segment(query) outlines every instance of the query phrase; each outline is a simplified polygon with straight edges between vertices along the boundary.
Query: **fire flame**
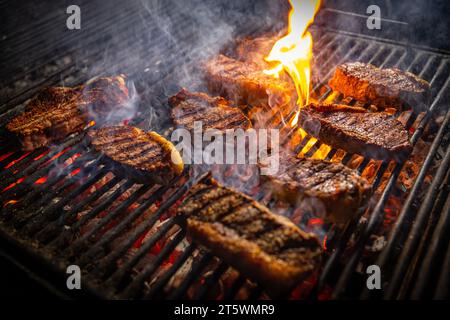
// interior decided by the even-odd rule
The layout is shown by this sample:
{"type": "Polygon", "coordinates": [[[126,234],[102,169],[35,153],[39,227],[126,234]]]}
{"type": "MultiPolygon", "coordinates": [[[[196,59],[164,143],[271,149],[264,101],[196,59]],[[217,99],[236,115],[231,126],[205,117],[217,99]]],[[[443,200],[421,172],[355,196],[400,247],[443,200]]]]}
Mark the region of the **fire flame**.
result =
{"type": "Polygon", "coordinates": [[[278,40],[274,45],[266,59],[269,62],[279,62],[276,66],[269,70],[264,70],[264,73],[278,77],[282,70],[286,70],[294,82],[298,96],[297,104],[300,108],[308,103],[309,99],[310,76],[311,70],[310,63],[312,56],[312,48],[313,42],[311,34],[307,30],[308,26],[312,23],[321,3],[321,0],[289,0],[291,7],[288,18],[288,31],[287,35],[278,40]]]}

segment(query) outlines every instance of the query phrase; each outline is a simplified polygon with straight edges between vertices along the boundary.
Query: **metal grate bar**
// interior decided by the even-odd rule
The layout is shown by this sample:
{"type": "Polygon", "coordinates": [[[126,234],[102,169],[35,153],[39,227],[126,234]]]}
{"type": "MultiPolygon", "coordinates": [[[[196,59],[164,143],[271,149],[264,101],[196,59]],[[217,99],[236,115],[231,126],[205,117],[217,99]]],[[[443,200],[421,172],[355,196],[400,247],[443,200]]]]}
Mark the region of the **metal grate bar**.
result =
{"type": "Polygon", "coordinates": [[[186,293],[186,292],[195,280],[197,280],[206,266],[212,261],[213,257],[210,253],[204,253],[202,257],[195,263],[187,276],[183,280],[181,284],[176,288],[168,298],[168,299],[175,300],[182,298],[186,293]]]}
{"type": "MultiPolygon", "coordinates": [[[[12,35],[8,38],[14,43],[7,43],[9,49],[11,53],[4,56],[4,61],[9,63],[8,59],[12,58],[16,58],[19,56],[23,56],[27,51],[34,50],[41,48],[42,38],[40,35],[45,34],[52,34],[52,32],[55,28],[54,24],[55,20],[55,15],[45,15],[41,21],[30,30],[27,30],[19,28],[14,36],[12,35]]],[[[99,19],[93,20],[88,20],[85,22],[86,30],[96,26],[103,17],[110,17],[111,9],[114,8],[114,1],[109,1],[105,10],[100,10],[96,16],[99,19]]],[[[64,43],[70,43],[75,39],[81,35],[73,33],[67,37],[64,43]]],[[[95,2],[90,1],[83,5],[83,9],[88,10],[92,10],[92,6],[96,6],[95,2]]],[[[61,14],[62,10],[57,10],[57,14],[61,14]]],[[[54,50],[56,48],[52,47],[50,49],[54,50]]],[[[17,60],[13,61],[17,63],[17,60]]]]}
{"type": "MultiPolygon", "coordinates": [[[[341,58],[337,64],[339,64],[346,60],[350,57],[359,49],[363,46],[363,44],[358,42],[353,46],[351,50],[350,50],[345,54],[343,58],[341,58]]],[[[331,76],[334,71],[334,69],[333,68],[329,68],[327,69],[331,69],[323,78],[323,82],[331,76]]],[[[361,54],[367,51],[367,52],[373,48],[373,44],[366,47],[361,54]]],[[[332,63],[332,56],[329,56],[331,57],[327,59],[327,61],[322,64],[323,66],[328,65],[331,61],[332,63]]],[[[318,90],[321,84],[317,84],[314,88],[313,86],[313,91],[314,91],[318,90]]],[[[339,46],[342,48],[343,46],[344,45],[339,46]]]]}
{"type": "Polygon", "coordinates": [[[244,285],[246,283],[246,279],[244,276],[240,275],[239,276],[228,289],[225,294],[224,296],[224,300],[232,300],[241,289],[244,285]]]}
{"type": "Polygon", "coordinates": [[[410,210],[419,191],[423,183],[423,181],[437,151],[439,144],[444,132],[444,128],[449,124],[449,117],[448,115],[444,124],[443,124],[430,149],[429,154],[425,160],[417,176],[414,184],[392,229],[385,248],[378,258],[376,263],[382,268],[386,265],[388,261],[393,255],[395,248],[398,244],[403,233],[408,220],[412,219],[412,210],[410,210]]]}
{"type": "MultiPolygon", "coordinates": [[[[30,97],[36,93],[40,87],[52,85],[61,78],[66,78],[61,74],[71,75],[76,71],[72,69],[79,66],[79,61],[74,61],[74,62],[55,72],[44,80],[34,84],[30,87],[12,97],[0,106],[0,113],[2,113],[16,105],[21,101],[30,97]]],[[[113,69],[118,70],[124,69],[125,64],[129,61],[125,58],[129,53],[129,52],[139,48],[142,43],[141,38],[134,42],[134,38],[128,38],[124,40],[124,44],[119,51],[117,49],[117,63],[112,66],[105,68],[99,73],[103,72],[105,74],[111,73],[113,69]]],[[[102,50],[91,53],[83,58],[92,61],[102,60],[102,50]]],[[[153,41],[159,41],[165,43],[164,39],[164,35],[160,35],[149,41],[141,52],[145,52],[149,51],[152,45],[153,41]]],[[[188,52],[189,48],[186,46],[181,50],[176,52],[175,54],[178,58],[171,59],[171,64],[180,63],[180,57],[188,52]]],[[[87,75],[83,74],[76,77],[72,76],[73,80],[65,85],[74,85],[87,80],[87,75]]],[[[127,72],[132,74],[132,73],[142,69],[142,61],[135,61],[132,69],[127,72]]],[[[153,57],[153,60],[145,62],[145,65],[154,65],[158,57],[153,57]]],[[[183,28],[183,24],[188,25],[186,21],[180,21],[180,26],[177,31],[186,30],[186,28],[183,28]]],[[[167,49],[169,52],[172,43],[169,43],[167,49]]],[[[150,32],[155,31],[156,27],[154,29],[149,31],[150,32]]],[[[184,37],[188,38],[189,34],[184,37]]]]}
{"type": "MultiPolygon", "coordinates": [[[[34,217],[40,214],[41,210],[34,210],[30,212],[27,208],[34,208],[35,199],[38,197],[43,195],[45,191],[51,188],[60,181],[61,181],[72,172],[77,169],[84,165],[84,163],[88,157],[84,158],[80,157],[70,165],[64,168],[60,175],[49,179],[43,184],[38,187],[31,190],[25,197],[20,200],[19,205],[19,210],[24,210],[24,215],[15,217],[15,215],[11,216],[12,220],[16,228],[22,227],[30,221],[34,217]]],[[[85,167],[86,168],[94,167],[96,163],[94,162],[85,167]]],[[[17,194],[14,195],[17,197],[17,194]]]]}
{"type": "MultiPolygon", "coordinates": [[[[61,60],[66,56],[76,56],[73,62],[64,65],[52,74],[59,74],[63,71],[76,66],[82,61],[88,59],[90,60],[97,56],[100,57],[104,49],[97,47],[101,39],[111,37],[111,34],[105,34],[104,28],[105,28],[112,23],[110,22],[119,23],[129,20],[134,12],[130,12],[130,16],[122,15],[118,17],[114,16],[108,21],[98,24],[100,30],[96,33],[90,34],[82,40],[90,42],[77,43],[79,44],[70,47],[70,51],[65,51],[59,52],[56,56],[53,50],[42,51],[32,57],[36,60],[28,62],[29,66],[24,68],[23,72],[13,72],[14,70],[7,73],[15,73],[14,77],[8,80],[11,84],[24,78],[28,75],[43,69],[47,66],[61,60]],[[51,53],[51,61],[49,61],[48,57],[51,53]],[[95,48],[95,50],[89,49],[91,48],[95,48]],[[85,50],[86,47],[90,50],[85,50]],[[39,63],[40,59],[43,62],[39,63]]],[[[129,38],[124,40],[124,45],[128,46],[134,38],[129,38]]],[[[1,105],[8,103],[8,100],[4,100],[1,105]]],[[[15,97],[21,96],[19,94],[8,99],[11,100],[15,97]]],[[[115,36],[115,39],[123,35],[119,34],[115,36]]]]}
{"type": "MultiPolygon", "coordinates": [[[[130,224],[140,216],[153,204],[161,199],[168,189],[168,187],[161,187],[156,191],[147,199],[136,209],[124,219],[116,226],[103,235],[99,242],[94,245],[84,254],[90,258],[93,258],[98,255],[104,246],[111,242],[123,232],[130,224]]],[[[149,219],[154,219],[156,220],[155,216],[153,216],[149,219]]]]}
{"type": "Polygon", "coordinates": [[[101,269],[105,268],[110,265],[111,265],[122,256],[123,256],[128,249],[136,242],[143,233],[152,228],[157,219],[181,198],[194,184],[203,179],[204,175],[193,178],[191,178],[179,188],[163,203],[153,215],[152,217],[156,217],[143,222],[133,230],[133,233],[118,247],[113,251],[101,260],[98,265],[102,267],[101,269]]]}
{"type": "MultiPolygon", "coordinates": [[[[176,246],[184,238],[184,234],[181,230],[177,235],[174,241],[166,245],[160,254],[156,261],[159,263],[147,266],[139,275],[131,285],[127,288],[126,292],[126,296],[134,296],[140,288],[141,289],[145,279],[147,279],[157,268],[165,258],[176,246]]],[[[195,244],[190,244],[184,251],[182,254],[169,269],[158,280],[151,288],[144,297],[144,299],[149,299],[154,297],[160,292],[170,279],[181,267],[185,262],[192,254],[197,247],[195,244]]]]}
{"type": "MultiPolygon", "coordinates": [[[[362,250],[369,237],[375,230],[381,222],[384,215],[384,206],[401,171],[402,166],[397,164],[393,171],[385,188],[375,208],[371,214],[370,219],[358,242],[357,248],[350,259],[340,277],[333,293],[333,298],[338,298],[343,292],[357,263],[362,252],[362,250]]],[[[428,113],[432,113],[436,108],[447,86],[450,81],[450,77],[449,77],[432,104],[428,113]]],[[[425,126],[426,122],[422,119],[421,125],[422,129],[420,132],[418,127],[411,138],[411,143],[415,145],[425,126]]]]}
{"type": "Polygon", "coordinates": [[[215,284],[217,284],[223,274],[227,271],[229,267],[224,263],[221,263],[206,280],[199,290],[196,297],[197,300],[201,300],[205,298],[207,294],[212,288],[215,284]]]}
{"type": "Polygon", "coordinates": [[[14,177],[4,179],[3,173],[0,173],[0,177],[2,181],[0,184],[0,189],[4,189],[7,186],[14,182],[18,179],[22,178],[31,174],[34,175],[38,172],[35,171],[41,166],[66,149],[74,145],[82,140],[83,136],[78,134],[75,138],[71,138],[67,141],[62,143],[59,147],[53,150],[43,157],[39,159],[34,161],[30,166],[14,175],[14,177]]]}
{"type": "MultiPolygon", "coordinates": [[[[387,57],[385,59],[383,63],[378,67],[383,68],[384,68],[397,52],[401,50],[396,49],[393,50],[391,50],[391,51],[387,57]]],[[[401,51],[405,52],[405,50],[403,50],[401,51]]]]}
{"type": "Polygon", "coordinates": [[[441,299],[439,300],[447,299],[449,295],[449,287],[448,285],[450,281],[450,243],[449,243],[446,251],[447,253],[445,257],[445,260],[442,266],[441,271],[441,275],[437,283],[437,288],[434,297],[434,299],[441,299]]]}
{"type": "MultiPolygon", "coordinates": [[[[29,236],[33,236],[37,232],[41,230],[51,221],[57,218],[61,214],[60,209],[83,192],[89,188],[99,180],[103,178],[108,172],[105,168],[102,168],[92,174],[87,180],[82,182],[82,184],[66,194],[64,197],[55,204],[50,202],[48,206],[42,209],[42,213],[38,216],[36,220],[31,221],[27,226],[28,227],[25,231],[29,236]]],[[[76,177],[73,177],[66,182],[67,186],[59,188],[58,192],[61,193],[62,190],[75,183],[76,183],[76,177]]],[[[83,168],[85,170],[91,168],[91,166],[83,168]]]]}
{"type": "MultiPolygon", "coordinates": [[[[119,285],[131,270],[148,252],[170,229],[176,225],[176,219],[172,218],[166,220],[163,226],[160,228],[148,239],[142,245],[137,252],[135,252],[131,258],[127,261],[112,275],[108,281],[109,285],[115,286],[119,285]]],[[[157,218],[153,220],[156,222],[157,218]]]]}
{"type": "Polygon", "coordinates": [[[18,161],[11,165],[12,162],[5,166],[4,170],[2,173],[2,177],[8,176],[6,175],[11,176],[15,173],[22,170],[26,168],[37,158],[43,154],[43,152],[42,148],[40,148],[32,152],[26,153],[25,152],[26,156],[24,158],[20,157],[13,161],[18,161]],[[21,158],[23,158],[19,161],[17,160],[21,158]]]}
{"type": "MultiPolygon", "coordinates": [[[[29,41],[24,42],[25,47],[14,50],[12,55],[10,57],[6,57],[4,61],[11,60],[18,57],[20,58],[6,66],[10,67],[5,70],[5,74],[13,74],[18,65],[24,64],[23,58],[29,56],[25,53],[29,50],[33,50],[33,56],[34,60],[28,62],[32,68],[30,69],[23,67],[24,71],[20,72],[11,79],[10,82],[17,81],[17,79],[21,79],[24,75],[29,74],[38,68],[43,67],[45,64],[38,64],[38,61],[43,60],[48,64],[51,61],[44,59],[55,53],[56,48],[49,46],[41,46],[28,40],[29,41]]],[[[92,30],[92,32],[82,38],[85,41],[91,41],[83,44],[94,46],[96,41],[98,46],[99,41],[108,31],[108,26],[119,24],[130,19],[136,11],[127,7],[118,15],[111,15],[110,12],[102,10],[104,16],[109,18],[104,20],[101,13],[96,21],[89,21],[85,24],[91,24],[91,26],[82,26],[87,30],[92,30]]],[[[60,47],[68,47],[77,40],[81,40],[77,33],[68,33],[70,34],[56,44],[60,47]]],[[[69,54],[69,51],[58,50],[58,56],[50,58],[55,61],[69,54]]],[[[70,49],[74,52],[82,48],[80,44],[70,49]]],[[[39,29],[40,34],[45,34],[45,30],[39,29]]],[[[36,39],[40,38],[38,35],[36,39]]]]}
{"type": "Polygon", "coordinates": [[[59,215],[57,219],[46,226],[40,231],[36,234],[36,238],[42,243],[46,243],[53,238],[57,237],[59,233],[62,229],[65,223],[69,223],[74,221],[72,220],[76,218],[75,216],[79,211],[89,203],[91,203],[95,201],[112,188],[119,183],[122,179],[118,177],[114,177],[101,187],[81,201],[76,203],[69,211],[65,212],[59,212],[59,215]],[[69,222],[69,218],[71,219],[69,222]]]}
{"type": "MultiPolygon", "coordinates": [[[[150,189],[150,186],[143,185],[131,195],[116,208],[111,212],[95,224],[91,229],[78,239],[71,245],[70,251],[75,255],[81,254],[80,251],[82,249],[89,243],[89,239],[92,237],[110,222],[114,219],[118,217],[123,211],[136,201],[150,189]]],[[[130,181],[129,183],[128,180],[125,184],[129,189],[134,183],[130,181]]],[[[119,195],[123,193],[120,191],[119,195]]]]}
{"type": "MultiPolygon", "coordinates": [[[[30,187],[33,186],[38,179],[43,177],[47,177],[52,169],[55,168],[51,165],[47,165],[37,170],[31,176],[24,177],[22,182],[13,188],[11,188],[3,192],[1,196],[2,199],[9,199],[13,194],[16,198],[22,196],[25,192],[29,191],[30,187]]],[[[82,161],[88,161],[93,159],[92,154],[86,154],[86,155],[76,158],[74,162],[65,167],[62,171],[64,174],[68,174],[74,170],[80,167],[84,164],[82,161]]],[[[64,162],[71,157],[75,155],[79,151],[72,149],[59,156],[57,159],[60,161],[64,162]]],[[[34,197],[43,188],[37,188],[28,193],[23,201],[24,204],[28,204],[27,200],[28,201],[34,197]]],[[[57,174],[57,176],[50,179],[45,183],[46,186],[50,186],[58,181],[54,180],[61,176],[57,174]]],[[[20,181],[20,177],[12,181],[20,181]]]]}
{"type": "Polygon", "coordinates": [[[450,149],[447,149],[446,154],[435,176],[425,199],[416,216],[416,218],[399,258],[400,263],[396,265],[387,290],[384,297],[388,299],[393,299],[401,284],[402,276],[410,262],[411,261],[420,239],[419,235],[422,231],[427,220],[428,215],[431,211],[435,198],[439,190],[439,187],[444,179],[450,166],[450,149]]]}
{"type": "MultiPolygon", "coordinates": [[[[425,257],[422,262],[421,267],[418,273],[418,278],[411,295],[411,299],[419,299],[425,296],[426,286],[427,286],[434,271],[437,267],[438,262],[436,258],[438,252],[445,252],[445,245],[449,243],[448,238],[448,234],[450,226],[450,197],[448,197],[446,204],[443,209],[438,222],[437,223],[431,242],[427,250],[425,257]]],[[[445,274],[445,269],[440,271],[445,274]]],[[[448,189],[446,195],[448,196],[448,189]]]]}

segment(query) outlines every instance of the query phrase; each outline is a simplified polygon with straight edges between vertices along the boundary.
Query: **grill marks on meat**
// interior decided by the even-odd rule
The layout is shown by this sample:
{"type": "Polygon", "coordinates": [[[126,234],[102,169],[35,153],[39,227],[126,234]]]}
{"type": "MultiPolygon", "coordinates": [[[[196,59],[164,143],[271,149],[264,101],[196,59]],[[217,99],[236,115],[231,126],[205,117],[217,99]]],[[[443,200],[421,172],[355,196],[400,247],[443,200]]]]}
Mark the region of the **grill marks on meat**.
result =
{"type": "Polygon", "coordinates": [[[161,184],[167,183],[172,179],[182,173],[183,169],[183,163],[180,155],[173,144],[154,132],[145,132],[137,128],[129,126],[113,126],[89,131],[88,135],[94,149],[103,154],[111,161],[113,161],[113,166],[130,174],[138,181],[146,182],[149,178],[161,184]]]}
{"type": "Polygon", "coordinates": [[[241,129],[245,130],[251,127],[250,121],[239,108],[231,107],[228,101],[219,97],[211,97],[203,93],[192,93],[183,88],[179,93],[170,98],[169,102],[172,107],[171,114],[172,118],[177,126],[185,127],[189,130],[194,130],[194,121],[201,121],[203,130],[212,129],[216,129],[222,131],[228,129],[241,129]]]}
{"type": "Polygon", "coordinates": [[[205,66],[205,71],[209,89],[213,92],[229,99],[234,103],[238,105],[248,105],[256,107],[263,106],[276,107],[289,107],[296,102],[296,94],[294,86],[289,82],[264,74],[263,69],[257,64],[250,62],[243,62],[221,55],[220,55],[208,61],[205,66]]]}
{"type": "Polygon", "coordinates": [[[411,107],[417,112],[426,110],[429,100],[429,83],[415,75],[395,68],[389,69],[381,69],[369,64],[358,62],[350,62],[338,66],[333,77],[329,82],[330,87],[342,93],[346,96],[350,96],[358,100],[371,103],[383,107],[393,107],[402,110],[406,104],[411,107]]]}
{"type": "Polygon", "coordinates": [[[81,131],[92,117],[99,118],[105,117],[115,107],[123,104],[129,99],[128,90],[125,84],[125,79],[121,76],[107,78],[107,77],[96,79],[84,86],[80,86],[72,88],[62,87],[54,87],[46,88],[29,101],[26,107],[25,112],[12,119],[6,126],[8,130],[19,138],[24,150],[30,150],[47,145],[52,142],[63,138],[70,134],[81,131]]]}
{"type": "Polygon", "coordinates": [[[215,254],[234,267],[243,274],[265,285],[275,294],[289,289],[317,268],[320,261],[321,249],[319,242],[312,234],[305,233],[286,218],[274,214],[265,207],[247,196],[232,189],[223,187],[214,181],[200,183],[193,187],[182,205],[178,209],[179,214],[187,216],[188,232],[192,238],[209,249],[215,254]]]}
{"type": "Polygon", "coordinates": [[[358,108],[350,108],[346,106],[332,104],[324,105],[326,104],[319,105],[312,103],[301,110],[300,115],[300,125],[310,134],[317,137],[324,143],[351,153],[359,154],[376,159],[397,160],[402,160],[412,152],[412,146],[409,140],[409,135],[401,123],[391,115],[381,112],[374,113],[368,112],[363,112],[358,108]]]}
{"type": "Polygon", "coordinates": [[[366,179],[358,175],[357,171],[349,168],[340,163],[335,163],[323,160],[317,160],[302,158],[297,158],[293,156],[283,156],[281,166],[286,169],[282,171],[282,174],[268,177],[271,182],[275,187],[273,189],[276,195],[296,205],[304,201],[306,201],[318,211],[325,209],[327,219],[333,222],[343,223],[355,217],[359,210],[365,207],[371,194],[371,187],[366,179]]]}
{"type": "Polygon", "coordinates": [[[258,65],[261,70],[265,69],[269,67],[269,63],[265,61],[265,57],[267,57],[276,41],[283,35],[280,34],[269,34],[254,38],[246,37],[238,40],[233,57],[240,61],[253,63],[258,65]]]}

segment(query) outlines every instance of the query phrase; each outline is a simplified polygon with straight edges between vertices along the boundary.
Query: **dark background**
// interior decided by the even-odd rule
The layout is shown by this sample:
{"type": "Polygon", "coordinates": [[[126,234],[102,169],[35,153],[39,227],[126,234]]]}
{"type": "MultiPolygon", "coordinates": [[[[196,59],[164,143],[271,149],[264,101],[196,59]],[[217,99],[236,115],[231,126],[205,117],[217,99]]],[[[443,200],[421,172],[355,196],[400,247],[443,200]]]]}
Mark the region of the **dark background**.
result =
{"type": "MultiPolygon", "coordinates": [[[[391,38],[400,41],[437,48],[450,51],[450,1],[446,0],[363,0],[353,1],[331,0],[324,0],[324,8],[331,8],[346,11],[350,11],[359,14],[366,15],[366,10],[368,6],[373,4],[379,6],[381,10],[381,19],[387,19],[396,20],[408,23],[408,25],[404,25],[387,22],[382,21],[381,30],[368,30],[365,25],[364,18],[348,17],[345,20],[345,15],[338,15],[338,17],[331,19],[334,27],[338,29],[364,33],[374,36],[391,38]]],[[[331,23],[326,19],[320,23],[331,23]]]]}

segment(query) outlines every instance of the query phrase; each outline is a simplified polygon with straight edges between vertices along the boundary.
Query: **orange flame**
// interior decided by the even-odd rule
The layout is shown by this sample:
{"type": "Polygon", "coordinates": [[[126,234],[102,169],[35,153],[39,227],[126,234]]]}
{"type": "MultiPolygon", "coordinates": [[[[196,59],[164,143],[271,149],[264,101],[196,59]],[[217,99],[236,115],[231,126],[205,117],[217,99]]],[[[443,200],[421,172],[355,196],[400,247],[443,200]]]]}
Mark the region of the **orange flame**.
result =
{"type": "Polygon", "coordinates": [[[279,62],[276,66],[269,70],[264,70],[265,73],[277,77],[283,69],[286,70],[294,82],[298,96],[297,104],[300,108],[308,103],[309,99],[310,76],[311,70],[310,63],[312,56],[312,48],[313,42],[311,34],[307,30],[308,26],[312,23],[321,3],[321,0],[289,0],[291,7],[288,18],[288,31],[287,35],[278,40],[274,45],[270,53],[265,59],[269,62],[279,62]]]}
{"type": "Polygon", "coordinates": [[[3,207],[7,207],[6,206],[14,204],[18,202],[17,200],[10,200],[6,202],[3,206],[3,207]]]}

